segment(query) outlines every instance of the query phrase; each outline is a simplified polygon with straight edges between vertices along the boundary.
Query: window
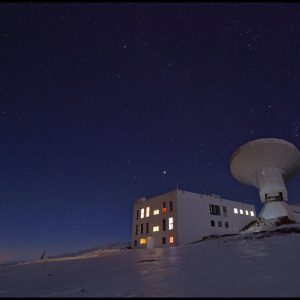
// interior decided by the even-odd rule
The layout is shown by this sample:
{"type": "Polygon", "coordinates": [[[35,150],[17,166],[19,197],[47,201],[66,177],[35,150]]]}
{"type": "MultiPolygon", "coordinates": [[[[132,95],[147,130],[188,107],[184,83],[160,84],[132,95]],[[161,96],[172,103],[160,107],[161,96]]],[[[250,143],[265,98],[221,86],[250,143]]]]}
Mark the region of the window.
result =
{"type": "Polygon", "coordinates": [[[141,234],[143,234],[143,224],[141,224],[141,234]]]}
{"type": "Polygon", "coordinates": [[[139,210],[137,210],[136,220],[140,219],[139,218],[139,210]]]}
{"type": "Polygon", "coordinates": [[[137,240],[134,241],[134,246],[137,246],[137,240]]]}
{"type": "Polygon", "coordinates": [[[143,245],[143,244],[147,244],[147,239],[145,238],[141,238],[140,240],[140,244],[143,245]]]}
{"type": "Polygon", "coordinates": [[[159,230],[159,226],[154,226],[153,228],[153,232],[158,232],[159,230]]]}
{"type": "Polygon", "coordinates": [[[245,214],[248,215],[249,215],[248,210],[245,210],[245,214]]]}
{"type": "Polygon", "coordinates": [[[228,228],[229,226],[228,227],[228,222],[225,222],[225,227],[228,228]]]}
{"type": "Polygon", "coordinates": [[[173,217],[169,218],[169,230],[172,230],[173,228],[173,217]]]}
{"type": "Polygon", "coordinates": [[[158,215],[159,214],[159,210],[158,209],[153,211],[153,215],[158,215]]]}
{"type": "Polygon", "coordinates": [[[169,243],[172,244],[174,243],[174,237],[172,236],[170,237],[169,238],[169,243]]]}
{"type": "Polygon", "coordinates": [[[162,220],[163,224],[163,231],[166,231],[166,219],[164,219],[162,220]]]}
{"type": "Polygon", "coordinates": [[[254,212],[252,211],[250,211],[250,215],[253,216],[254,216],[254,212]]]}
{"type": "Polygon", "coordinates": [[[135,233],[137,236],[138,232],[138,225],[136,225],[136,233],[135,233]]]}
{"type": "Polygon", "coordinates": [[[218,221],[218,227],[222,227],[222,221],[218,221]]]}
{"type": "Polygon", "coordinates": [[[164,237],[162,237],[162,244],[166,244],[166,238],[164,237]]]}
{"type": "Polygon", "coordinates": [[[146,233],[150,232],[149,231],[149,223],[147,221],[146,226],[146,233]]]}
{"type": "Polygon", "coordinates": [[[216,205],[211,205],[210,203],[210,214],[213,215],[220,215],[220,206],[216,205]]]}
{"type": "Polygon", "coordinates": [[[173,202],[171,201],[169,201],[169,209],[171,213],[173,210],[173,202]]]}
{"type": "Polygon", "coordinates": [[[214,227],[215,225],[214,221],[212,219],[211,221],[211,226],[214,227]]]}
{"type": "Polygon", "coordinates": [[[150,207],[147,207],[146,210],[146,217],[149,217],[150,213],[150,207]]]}
{"type": "Polygon", "coordinates": [[[144,218],[144,209],[145,208],[141,209],[141,218],[144,218]]]}
{"type": "Polygon", "coordinates": [[[227,217],[227,211],[226,207],[223,206],[223,213],[224,217],[227,217]]]}
{"type": "Polygon", "coordinates": [[[236,208],[234,208],[234,213],[237,214],[238,214],[238,209],[236,208]]]}
{"type": "Polygon", "coordinates": [[[243,214],[243,210],[241,208],[240,210],[240,214],[243,214]]]}
{"type": "Polygon", "coordinates": [[[163,202],[163,206],[162,211],[163,214],[166,214],[166,202],[163,202]]]}

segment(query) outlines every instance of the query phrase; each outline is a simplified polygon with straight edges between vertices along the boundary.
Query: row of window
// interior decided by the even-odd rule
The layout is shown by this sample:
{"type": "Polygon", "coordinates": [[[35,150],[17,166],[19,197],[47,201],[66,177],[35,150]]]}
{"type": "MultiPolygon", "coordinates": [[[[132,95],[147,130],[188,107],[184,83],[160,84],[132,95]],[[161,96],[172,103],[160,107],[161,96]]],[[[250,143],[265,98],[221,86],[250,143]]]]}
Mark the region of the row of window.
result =
{"type": "MultiPolygon", "coordinates": [[[[236,208],[234,208],[234,213],[236,214],[240,213],[238,214],[244,214],[244,213],[243,209],[239,209],[239,210],[236,208]]],[[[250,216],[254,216],[254,212],[252,211],[245,210],[245,215],[249,215],[250,213],[250,216]]]]}
{"type": "MultiPolygon", "coordinates": [[[[147,238],[140,238],[139,242],[141,246],[142,245],[147,245],[147,238]]],[[[172,236],[170,237],[169,238],[169,244],[174,244],[174,237],[172,236]]],[[[162,244],[166,244],[166,237],[162,237],[162,244]]],[[[135,246],[137,246],[137,240],[134,241],[135,246]]]]}
{"type": "MultiPolygon", "coordinates": [[[[136,220],[140,219],[139,218],[139,212],[140,214],[140,218],[142,219],[150,216],[150,207],[146,207],[146,211],[145,208],[142,208],[140,212],[137,209],[136,220]],[[145,214],[146,212],[146,216],[145,214]]],[[[162,213],[165,214],[166,214],[167,210],[166,206],[166,202],[163,202],[162,213]]],[[[169,211],[172,212],[173,210],[173,202],[171,201],[169,201],[169,211]]],[[[158,210],[160,209],[156,209],[153,211],[153,215],[158,215],[160,211],[158,210]]]]}
{"type": "MultiPolygon", "coordinates": [[[[224,223],[224,227],[227,228],[229,228],[229,224],[226,220],[224,223]]],[[[211,226],[214,227],[215,227],[215,221],[213,220],[211,220],[211,226]]],[[[222,227],[222,221],[218,221],[218,227],[222,227]]]]}
{"type": "MultiPolygon", "coordinates": [[[[171,230],[174,228],[174,224],[173,217],[170,217],[168,220],[168,229],[171,230]]],[[[166,219],[163,219],[162,221],[162,225],[163,231],[166,231],[166,219]]],[[[157,225],[155,226],[153,226],[152,231],[154,232],[158,232],[159,230],[159,226],[157,225]]],[[[140,234],[143,234],[144,226],[144,224],[140,224],[140,234]]],[[[146,234],[149,233],[149,224],[147,221],[146,226],[146,234]]],[[[138,224],[136,224],[136,236],[138,233],[138,224]]]]}
{"type": "MultiPolygon", "coordinates": [[[[220,206],[218,205],[214,205],[210,204],[209,207],[211,216],[212,215],[217,215],[221,216],[220,210],[220,206]]],[[[240,209],[234,208],[234,213],[236,214],[241,213],[239,214],[244,214],[244,210],[242,209],[240,209]]],[[[254,212],[252,211],[245,210],[245,215],[247,215],[254,216],[254,212]]],[[[225,206],[223,206],[223,216],[226,217],[227,217],[227,210],[225,206]]]]}

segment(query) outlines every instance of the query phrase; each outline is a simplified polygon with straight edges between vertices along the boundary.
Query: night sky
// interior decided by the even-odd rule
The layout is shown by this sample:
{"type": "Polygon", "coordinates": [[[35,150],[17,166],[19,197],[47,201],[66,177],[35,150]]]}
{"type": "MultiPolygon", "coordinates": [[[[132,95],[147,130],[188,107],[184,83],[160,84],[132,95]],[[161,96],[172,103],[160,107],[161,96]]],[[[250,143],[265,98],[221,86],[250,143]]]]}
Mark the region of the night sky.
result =
{"type": "MultiPolygon", "coordinates": [[[[139,196],[149,197],[175,189],[177,184],[182,189],[198,193],[219,194],[224,198],[255,204],[258,212],[262,207],[257,189],[239,184],[230,173],[230,157],[238,146],[251,140],[265,137],[284,138],[300,148],[300,3],[263,3],[135,3],[0,3],[0,12],[0,260],[39,258],[44,249],[49,256],[110,243],[130,240],[133,200],[139,196]]],[[[288,181],[289,203],[299,202],[300,174],[288,181]]]]}

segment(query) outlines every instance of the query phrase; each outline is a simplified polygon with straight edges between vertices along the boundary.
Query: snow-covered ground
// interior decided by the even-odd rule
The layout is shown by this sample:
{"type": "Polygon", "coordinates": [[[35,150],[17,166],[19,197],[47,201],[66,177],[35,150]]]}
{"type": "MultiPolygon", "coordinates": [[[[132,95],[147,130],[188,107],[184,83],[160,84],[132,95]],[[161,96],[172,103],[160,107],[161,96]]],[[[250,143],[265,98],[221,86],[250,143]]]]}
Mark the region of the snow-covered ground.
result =
{"type": "Polygon", "coordinates": [[[83,256],[51,259],[10,266],[0,266],[0,297],[67,297],[71,296],[80,297],[160,297],[178,297],[182,296],[199,297],[293,297],[300,296],[300,229],[299,224],[280,226],[281,230],[270,236],[270,232],[242,234],[204,241],[184,246],[161,249],[141,250],[126,249],[118,250],[114,249],[83,256]]]}

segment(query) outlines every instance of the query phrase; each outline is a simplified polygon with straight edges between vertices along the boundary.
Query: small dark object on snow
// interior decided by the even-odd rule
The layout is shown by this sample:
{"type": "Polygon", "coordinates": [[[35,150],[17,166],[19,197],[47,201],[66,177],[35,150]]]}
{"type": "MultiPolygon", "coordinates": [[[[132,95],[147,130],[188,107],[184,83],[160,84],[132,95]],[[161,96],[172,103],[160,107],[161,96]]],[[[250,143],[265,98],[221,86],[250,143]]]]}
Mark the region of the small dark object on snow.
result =
{"type": "Polygon", "coordinates": [[[139,260],[138,263],[141,262],[149,262],[156,261],[156,259],[149,259],[147,260],[139,260]]]}

